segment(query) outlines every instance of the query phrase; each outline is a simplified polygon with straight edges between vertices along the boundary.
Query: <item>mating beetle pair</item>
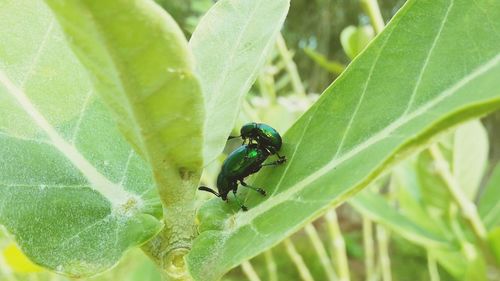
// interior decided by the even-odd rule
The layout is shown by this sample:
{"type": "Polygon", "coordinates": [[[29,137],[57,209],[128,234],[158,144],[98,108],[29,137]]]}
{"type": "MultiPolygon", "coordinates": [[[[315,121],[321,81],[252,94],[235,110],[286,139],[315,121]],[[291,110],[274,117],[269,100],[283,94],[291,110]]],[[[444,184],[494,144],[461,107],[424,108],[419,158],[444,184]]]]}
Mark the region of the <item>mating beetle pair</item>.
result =
{"type": "Polygon", "coordinates": [[[240,136],[230,137],[228,139],[241,137],[243,140],[243,144],[232,152],[224,161],[217,179],[217,192],[210,188],[202,186],[197,189],[212,193],[223,200],[227,202],[227,194],[232,191],[236,200],[244,212],[248,209],[238,199],[236,195],[238,186],[238,182],[243,186],[254,190],[265,196],[266,194],[263,189],[251,186],[244,182],[244,178],[259,171],[264,166],[278,165],[283,163],[287,160],[284,156],[280,156],[278,153],[282,145],[282,139],[278,132],[273,128],[265,124],[253,123],[248,123],[241,128],[240,132],[240,136]],[[264,161],[270,156],[275,154],[278,156],[278,160],[264,165],[264,161]]]}

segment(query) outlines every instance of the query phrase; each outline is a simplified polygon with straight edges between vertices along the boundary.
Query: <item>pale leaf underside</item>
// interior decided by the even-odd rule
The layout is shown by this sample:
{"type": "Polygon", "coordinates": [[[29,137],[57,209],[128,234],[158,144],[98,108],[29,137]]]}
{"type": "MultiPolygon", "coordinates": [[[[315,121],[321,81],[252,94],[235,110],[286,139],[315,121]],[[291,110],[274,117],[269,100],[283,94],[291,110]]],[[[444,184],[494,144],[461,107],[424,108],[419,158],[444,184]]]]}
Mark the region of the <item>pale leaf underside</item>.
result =
{"type": "Polygon", "coordinates": [[[148,166],[131,148],[119,133],[105,107],[95,97],[85,72],[65,44],[60,30],[44,4],[27,1],[8,1],[0,14],[0,33],[7,35],[0,44],[0,110],[3,117],[0,123],[0,223],[5,225],[25,253],[35,262],[56,271],[74,276],[85,276],[92,275],[107,269],[116,263],[127,249],[142,244],[161,229],[161,209],[148,166]]]}

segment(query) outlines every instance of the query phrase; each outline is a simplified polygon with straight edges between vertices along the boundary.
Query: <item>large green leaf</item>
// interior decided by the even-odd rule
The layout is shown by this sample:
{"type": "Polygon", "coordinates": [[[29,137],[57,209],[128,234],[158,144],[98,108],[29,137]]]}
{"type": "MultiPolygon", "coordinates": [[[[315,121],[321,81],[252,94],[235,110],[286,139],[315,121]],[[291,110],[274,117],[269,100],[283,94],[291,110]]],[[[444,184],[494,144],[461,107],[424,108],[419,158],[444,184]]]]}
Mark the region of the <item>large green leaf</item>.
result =
{"type": "Polygon", "coordinates": [[[165,11],[151,0],[139,0],[101,1],[83,0],[73,1],[47,0],[56,15],[79,58],[89,71],[97,87],[98,92],[111,110],[121,131],[138,152],[152,167],[156,184],[167,211],[176,214],[165,218],[169,229],[177,235],[174,241],[180,241],[184,244],[193,237],[194,211],[193,201],[202,166],[202,131],[204,111],[203,100],[197,81],[192,72],[194,68],[187,42],[178,26],[165,11]]]}
{"type": "Polygon", "coordinates": [[[38,1],[1,1],[0,9],[0,115],[0,221],[13,235],[25,253],[35,262],[56,271],[74,276],[86,276],[100,272],[114,265],[126,250],[143,243],[160,231],[162,224],[159,220],[162,212],[149,167],[134,151],[119,132],[106,109],[96,96],[84,70],[67,46],[57,23],[47,7],[38,1]]]}
{"type": "Polygon", "coordinates": [[[485,225],[488,229],[492,229],[496,226],[500,226],[500,164],[497,164],[489,180],[484,192],[480,198],[479,207],[479,211],[480,215],[483,220],[485,225]]]}
{"type": "Polygon", "coordinates": [[[364,187],[389,166],[414,150],[426,144],[432,136],[466,119],[487,113],[500,107],[500,33],[500,21],[492,20],[500,17],[500,1],[408,1],[387,27],[322,95],[312,108],[299,119],[285,135],[282,153],[288,157],[288,163],[281,167],[261,171],[252,185],[264,187],[268,192],[268,198],[262,198],[259,194],[249,193],[245,202],[250,209],[239,213],[235,205],[232,213],[220,200],[212,200],[200,210],[201,231],[188,258],[190,270],[198,279],[214,280],[230,268],[275,244],[333,205],[337,205],[364,187]]]}
{"type": "Polygon", "coordinates": [[[288,11],[290,0],[221,0],[216,3],[201,20],[194,32],[189,43],[196,60],[196,72],[200,79],[206,102],[206,109],[207,115],[205,122],[204,160],[205,164],[212,162],[222,151],[226,141],[234,125],[243,98],[255,80],[276,39],[288,11]]]}

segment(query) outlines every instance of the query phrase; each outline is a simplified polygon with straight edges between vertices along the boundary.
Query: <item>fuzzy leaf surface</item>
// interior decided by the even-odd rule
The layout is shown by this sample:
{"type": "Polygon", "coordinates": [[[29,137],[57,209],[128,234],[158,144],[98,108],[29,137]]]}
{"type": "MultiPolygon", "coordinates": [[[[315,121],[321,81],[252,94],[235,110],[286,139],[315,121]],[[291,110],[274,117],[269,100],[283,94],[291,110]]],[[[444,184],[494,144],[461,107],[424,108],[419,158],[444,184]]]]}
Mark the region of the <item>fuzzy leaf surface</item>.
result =
{"type": "MultiPolygon", "coordinates": [[[[109,108],[120,131],[133,146],[138,153],[151,166],[155,182],[166,213],[175,214],[164,217],[166,228],[162,235],[152,243],[165,250],[157,252],[168,252],[172,248],[187,247],[195,234],[194,218],[195,212],[193,202],[203,163],[202,154],[204,109],[203,98],[197,79],[194,74],[194,62],[183,33],[169,14],[151,0],[134,0],[104,1],[82,0],[73,1],[45,0],[54,12],[76,54],[91,76],[101,97],[109,108]]],[[[147,252],[154,251],[152,247],[148,247],[147,252]]]]}
{"type": "Polygon", "coordinates": [[[0,66],[0,161],[0,221],[14,236],[21,248],[34,262],[55,271],[77,277],[93,275],[112,267],[127,250],[142,244],[160,231],[163,225],[160,220],[162,212],[149,167],[120,134],[107,109],[98,98],[85,71],[67,45],[60,28],[50,11],[41,1],[2,1],[0,5],[0,66]]]}
{"type": "Polygon", "coordinates": [[[485,190],[480,199],[479,206],[479,211],[480,215],[484,222],[485,226],[489,229],[491,229],[497,226],[500,226],[500,204],[499,200],[500,196],[500,165],[497,164],[485,188],[485,190]]]}

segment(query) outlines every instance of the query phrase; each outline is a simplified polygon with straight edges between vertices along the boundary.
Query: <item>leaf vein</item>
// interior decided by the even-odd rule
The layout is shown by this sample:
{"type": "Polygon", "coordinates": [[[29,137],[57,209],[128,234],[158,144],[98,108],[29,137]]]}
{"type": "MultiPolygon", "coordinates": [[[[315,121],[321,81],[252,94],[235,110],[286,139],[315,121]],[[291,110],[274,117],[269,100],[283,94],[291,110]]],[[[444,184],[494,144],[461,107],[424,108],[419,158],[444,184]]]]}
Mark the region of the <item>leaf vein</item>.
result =
{"type": "Polygon", "coordinates": [[[444,17],[433,41],[430,48],[423,65],[419,73],[416,83],[414,87],[407,106],[403,113],[405,116],[410,110],[413,105],[422,81],[423,76],[425,73],[430,59],[439,39],[453,5],[454,5],[454,1],[452,0],[449,5],[444,17]]]}
{"type": "Polygon", "coordinates": [[[119,205],[126,202],[131,195],[119,185],[112,182],[97,170],[74,146],[63,139],[55,129],[39,111],[24,92],[19,88],[0,70],[0,83],[6,87],[7,91],[18,103],[21,108],[44,133],[48,136],[52,143],[67,159],[71,161],[74,166],[80,170],[90,183],[91,187],[102,195],[114,205],[119,205]]]}
{"type": "Polygon", "coordinates": [[[55,23],[55,19],[53,18],[52,18],[46,31],[35,54],[34,58],[29,66],[28,70],[22,80],[20,84],[20,89],[24,89],[26,83],[31,76],[32,76],[35,69],[38,64],[39,60],[47,42],[52,31],[55,23]]]}
{"type": "Polygon", "coordinates": [[[75,126],[70,143],[73,144],[77,143],[76,142],[76,139],[78,135],[80,128],[82,122],[84,117],[89,103],[92,95],[92,90],[91,90],[88,92],[83,105],[80,112],[78,119],[75,126]]]}
{"type": "Polygon", "coordinates": [[[379,50],[370,68],[367,79],[360,97],[352,115],[345,129],[340,142],[335,153],[334,158],[337,158],[343,147],[348,134],[353,123],[361,106],[361,105],[364,100],[366,92],[376,65],[384,48],[388,41],[394,29],[392,29],[386,37],[379,50]]]}

